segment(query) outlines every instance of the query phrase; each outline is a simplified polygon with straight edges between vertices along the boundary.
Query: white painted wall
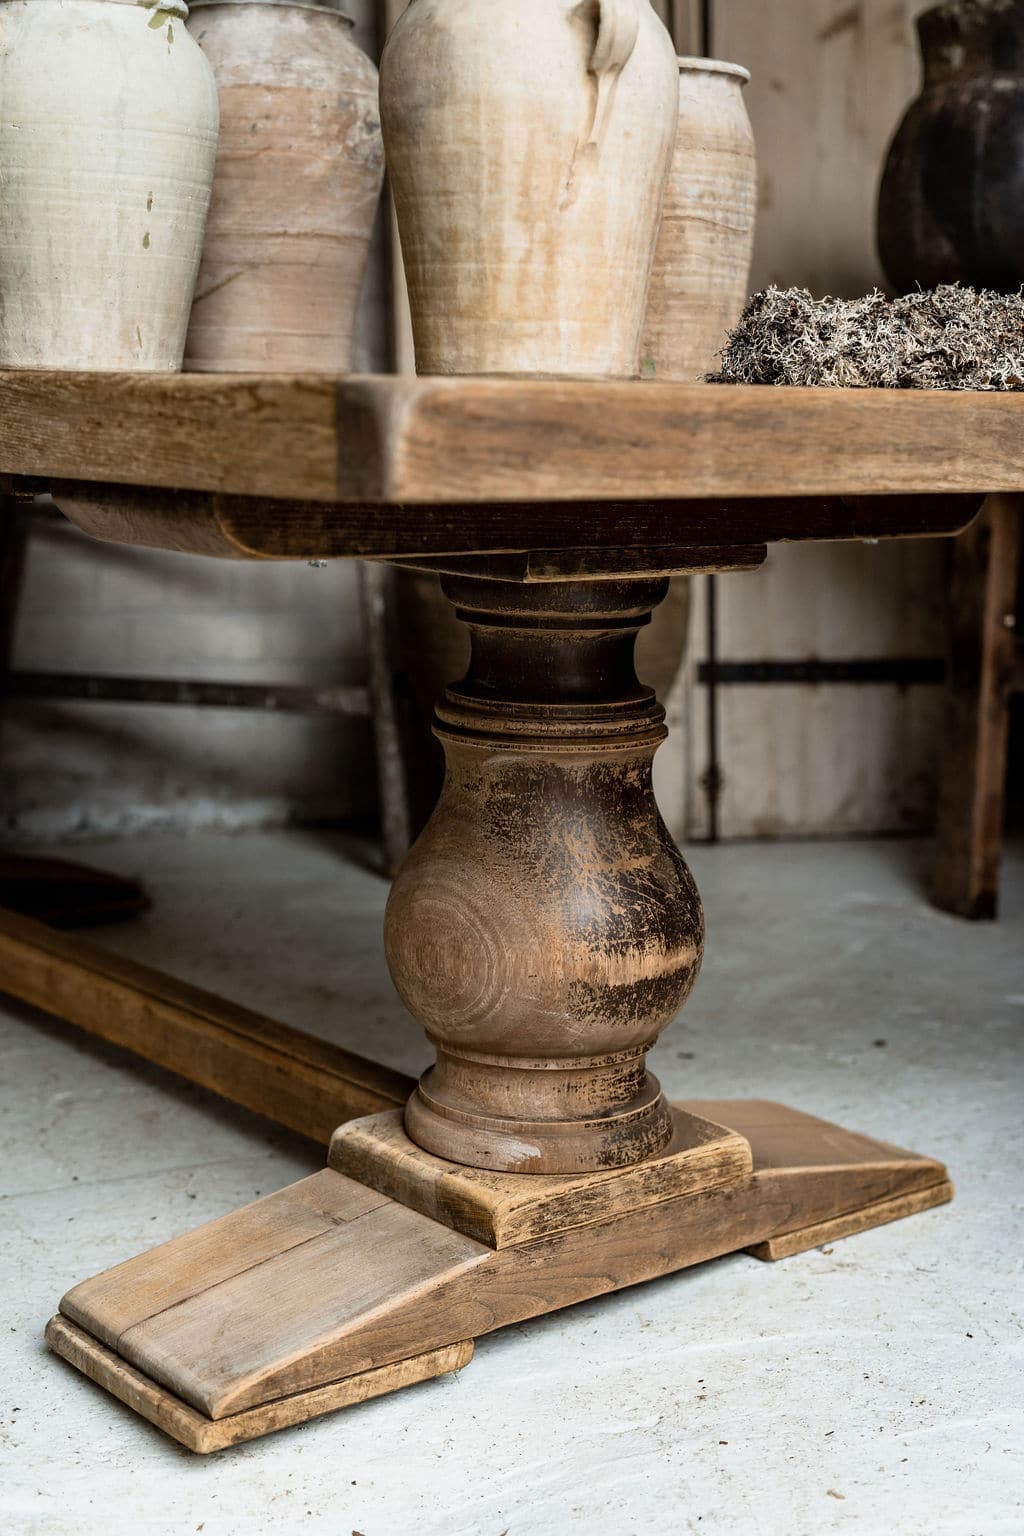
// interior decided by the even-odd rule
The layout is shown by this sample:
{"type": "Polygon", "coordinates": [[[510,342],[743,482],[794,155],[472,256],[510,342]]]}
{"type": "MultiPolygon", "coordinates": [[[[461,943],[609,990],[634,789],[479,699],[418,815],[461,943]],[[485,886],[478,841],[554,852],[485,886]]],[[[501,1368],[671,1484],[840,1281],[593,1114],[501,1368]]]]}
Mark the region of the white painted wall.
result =
{"type": "MultiPolygon", "coordinates": [[[[759,173],[758,230],[751,287],[803,285],[815,292],[853,296],[885,283],[875,252],[875,198],[888,141],[920,78],[913,24],[919,0],[774,0],[712,0],[712,51],[750,67],[753,76],[745,94],[757,142],[759,173]]],[[[851,835],[918,830],[931,824],[943,701],[938,685],[804,685],[779,687],[739,685],[720,688],[721,835],[725,838],[803,835],[851,835]]],[[[723,661],[941,656],[944,650],[943,542],[932,540],[860,545],[775,546],[763,572],[717,577],[719,656],[723,661]]],[[[706,835],[707,807],[700,780],[708,763],[703,688],[695,687],[687,823],[689,836],[706,835]]],[[[696,584],[693,668],[703,657],[705,580],[696,584]]]]}
{"type": "MultiPolygon", "coordinates": [[[[310,817],[372,813],[374,803],[372,747],[368,722],[259,712],[130,705],[25,703],[11,705],[4,721],[2,763],[3,806],[8,837],[91,836],[153,826],[188,829],[204,826],[236,827],[310,817]]],[[[353,566],[340,562],[323,569],[214,561],[99,544],[65,524],[43,522],[32,539],[15,651],[17,667],[252,682],[351,683],[363,681],[364,668],[353,566]]]]}

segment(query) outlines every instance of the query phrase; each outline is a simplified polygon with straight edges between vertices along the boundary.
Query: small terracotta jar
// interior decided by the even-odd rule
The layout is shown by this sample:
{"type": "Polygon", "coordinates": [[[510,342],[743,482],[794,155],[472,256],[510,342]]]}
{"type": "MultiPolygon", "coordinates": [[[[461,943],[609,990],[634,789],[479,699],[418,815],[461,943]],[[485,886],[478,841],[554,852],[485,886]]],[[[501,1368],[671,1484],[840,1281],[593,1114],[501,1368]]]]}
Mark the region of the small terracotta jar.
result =
{"type": "Polygon", "coordinates": [[[221,135],[207,234],[188,336],[185,368],[204,371],[347,371],[351,368],[352,338],[383,174],[376,68],[351,39],[352,21],[330,0],[194,0],[191,31],[213,67],[221,99],[221,135]]]}
{"type": "Polygon", "coordinates": [[[904,116],[890,148],[880,188],[878,215],[878,243],[882,264],[895,290],[902,293],[953,281],[1014,293],[1024,282],[1024,0],[1013,0],[1003,9],[950,3],[934,7],[919,17],[917,25],[924,66],[923,90],[904,116]]]}
{"type": "Polygon", "coordinates": [[[182,0],[61,0],[0,0],[0,367],[172,372],[180,368],[211,188],[218,129],[217,93],[209,66],[184,27],[188,11],[182,0]]]}
{"type": "Polygon", "coordinates": [[[642,377],[666,381],[696,381],[717,368],[727,333],[737,324],[748,296],[756,212],[756,163],[753,133],[741,93],[750,73],[739,65],[701,58],[679,58],[680,88],[678,132],[653,267],[640,357],[642,377]]]}
{"type": "Polygon", "coordinates": [[[381,62],[382,123],[408,281],[418,373],[635,376],[650,270],[676,127],[679,87],[671,39],[646,0],[413,0],[389,36],[381,62]]]}

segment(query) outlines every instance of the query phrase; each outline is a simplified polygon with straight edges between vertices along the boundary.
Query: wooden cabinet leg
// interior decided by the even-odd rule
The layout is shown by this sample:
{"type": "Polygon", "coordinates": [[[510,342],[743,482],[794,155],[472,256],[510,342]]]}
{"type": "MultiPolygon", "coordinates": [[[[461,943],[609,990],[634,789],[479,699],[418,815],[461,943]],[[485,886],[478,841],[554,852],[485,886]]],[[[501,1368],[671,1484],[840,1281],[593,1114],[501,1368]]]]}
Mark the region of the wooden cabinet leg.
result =
{"type": "Polygon", "coordinates": [[[936,854],[931,883],[932,898],[939,908],[970,919],[996,918],[1002,841],[1010,695],[1012,691],[1016,645],[1014,624],[1023,501],[1017,497],[991,496],[976,522],[955,540],[950,553],[949,612],[950,647],[946,731],[939,780],[936,854]]]}
{"type": "MultiPolygon", "coordinates": [[[[22,582],[27,535],[27,511],[24,505],[13,497],[0,494],[0,678],[10,670],[22,582]]],[[[0,723],[2,719],[3,699],[0,695],[0,723]]]]}

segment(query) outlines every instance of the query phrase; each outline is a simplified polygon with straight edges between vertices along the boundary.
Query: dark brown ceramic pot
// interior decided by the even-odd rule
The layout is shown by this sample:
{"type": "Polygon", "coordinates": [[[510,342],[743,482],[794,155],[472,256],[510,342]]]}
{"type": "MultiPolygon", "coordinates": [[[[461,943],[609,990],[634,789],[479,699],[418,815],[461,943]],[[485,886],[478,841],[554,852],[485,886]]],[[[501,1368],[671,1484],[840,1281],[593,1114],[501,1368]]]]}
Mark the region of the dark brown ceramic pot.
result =
{"type": "Polygon", "coordinates": [[[881,185],[878,214],[879,253],[890,282],[899,293],[952,281],[1008,292],[1024,284],[1024,0],[1013,0],[1003,8],[953,3],[936,6],[919,17],[917,25],[924,64],[924,89],[908,110],[891,145],[881,185]]]}

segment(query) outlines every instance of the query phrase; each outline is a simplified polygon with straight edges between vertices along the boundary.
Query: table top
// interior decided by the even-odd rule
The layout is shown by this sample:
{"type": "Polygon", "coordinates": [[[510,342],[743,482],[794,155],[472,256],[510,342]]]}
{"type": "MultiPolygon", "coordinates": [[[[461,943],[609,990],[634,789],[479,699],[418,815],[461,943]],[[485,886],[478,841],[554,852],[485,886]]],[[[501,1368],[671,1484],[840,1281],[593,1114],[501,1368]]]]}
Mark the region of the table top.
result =
{"type": "Polygon", "coordinates": [[[947,506],[945,498],[997,491],[1024,492],[1024,396],[1005,394],[680,385],[639,382],[373,376],[94,374],[0,371],[0,476],[194,493],[174,500],[150,496],[147,529],[134,539],[121,510],[99,535],[184,549],[280,558],[347,554],[542,547],[549,528],[555,548],[576,542],[759,543],[779,538],[832,538],[949,532],[968,521],[971,512],[947,506]],[[890,516],[851,514],[849,499],[891,497],[890,516]],[[225,506],[245,525],[226,532],[225,506]],[[720,516],[722,500],[736,510],[735,526],[720,516]]]}
{"type": "Polygon", "coordinates": [[[502,501],[863,494],[1024,490],[1024,395],[497,379],[244,375],[131,375],[0,371],[0,472],[324,501],[394,503],[474,503],[502,501]]]}

